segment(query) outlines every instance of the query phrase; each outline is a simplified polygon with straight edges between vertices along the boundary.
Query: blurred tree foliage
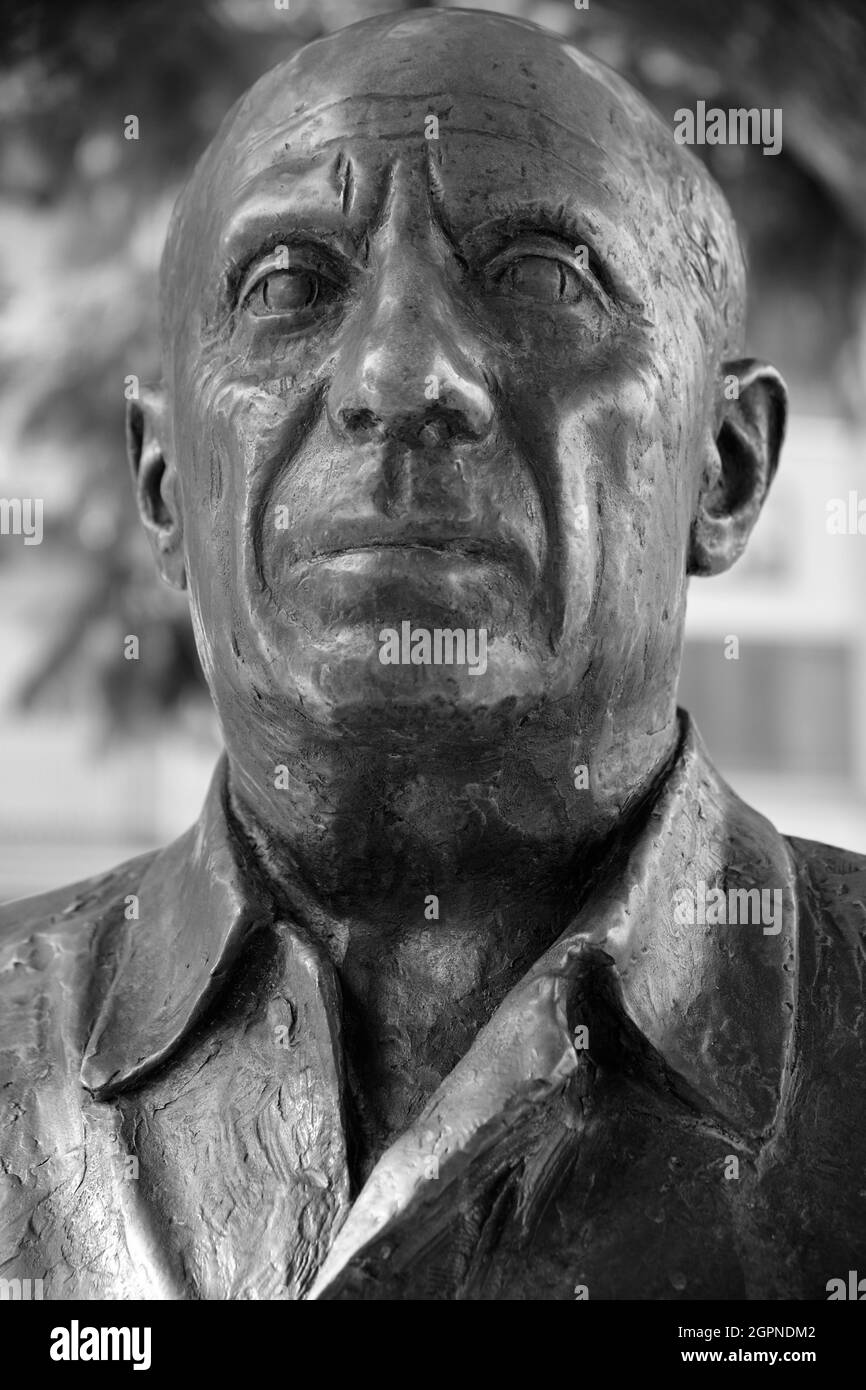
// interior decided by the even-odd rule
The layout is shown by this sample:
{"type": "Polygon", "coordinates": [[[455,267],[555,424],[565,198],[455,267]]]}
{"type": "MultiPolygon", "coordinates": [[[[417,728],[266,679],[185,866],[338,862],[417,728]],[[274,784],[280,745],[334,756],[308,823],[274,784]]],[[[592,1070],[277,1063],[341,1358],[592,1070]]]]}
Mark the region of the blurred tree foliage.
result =
{"type": "Polygon", "coordinates": [[[270,4],[225,6],[209,0],[151,0],[123,7],[109,0],[82,0],[70,5],[20,4],[0,42],[0,84],[4,118],[0,157],[3,214],[11,252],[0,261],[0,372],[15,417],[7,424],[18,454],[52,452],[63,478],[46,484],[45,554],[66,554],[70,584],[64,586],[43,658],[20,692],[22,703],[65,697],[70,684],[85,698],[99,697],[121,724],[156,715],[184,700],[201,682],[185,600],[158,583],[136,516],[124,456],[124,382],[130,373],[145,381],[159,377],[155,276],[168,216],[184,176],[234,100],[258,74],[324,29],[312,6],[289,15],[270,4]],[[128,632],[139,635],[142,659],[134,663],[123,658],[123,639],[128,632]],[[139,120],[139,140],[124,139],[124,118],[133,113],[139,120]]]}
{"type": "MultiPolygon", "coordinates": [[[[43,468],[46,551],[60,561],[55,616],[43,656],[20,693],[24,705],[57,695],[85,700],[97,692],[118,723],[150,719],[187,700],[202,688],[185,600],[158,584],[135,515],[123,451],[124,380],[158,377],[155,274],[170,207],[186,173],[234,100],[257,75],[312,38],[372,13],[415,7],[397,0],[291,0],[286,10],[270,0],[147,0],[128,7],[106,0],[64,4],[21,0],[0,32],[0,225],[6,233],[0,267],[0,367],[7,460],[0,470],[6,495],[35,495],[22,478],[43,468]],[[147,662],[124,661],[123,637],[136,632],[147,662]],[[124,118],[138,116],[140,139],[124,140],[124,118]]],[[[863,241],[866,234],[864,31],[856,0],[850,4],[735,0],[720,6],[671,0],[649,6],[626,0],[578,11],[568,0],[503,0],[499,7],[570,34],[629,76],[667,116],[702,97],[718,105],[783,106],[786,120],[784,154],[770,160],[753,148],[707,151],[744,227],[759,292],[752,324],[762,353],[782,347],[782,364],[816,408],[862,410],[863,241]]]]}

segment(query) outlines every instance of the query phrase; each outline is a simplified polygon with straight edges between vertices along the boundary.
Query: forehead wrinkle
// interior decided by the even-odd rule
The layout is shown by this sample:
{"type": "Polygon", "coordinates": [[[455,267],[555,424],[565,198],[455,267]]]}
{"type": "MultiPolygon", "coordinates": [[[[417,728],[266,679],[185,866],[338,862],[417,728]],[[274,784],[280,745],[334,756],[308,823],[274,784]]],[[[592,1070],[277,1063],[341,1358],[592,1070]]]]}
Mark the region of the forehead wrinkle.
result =
{"type": "MultiPolygon", "coordinates": [[[[281,139],[322,115],[332,113],[344,108],[366,103],[389,104],[415,101],[425,103],[448,103],[453,108],[456,99],[469,99],[488,103],[492,106],[506,108],[522,116],[541,121],[571,138],[593,145],[603,154],[607,149],[583,128],[577,129],[538,107],[472,88],[464,90],[450,87],[441,91],[413,93],[359,93],[320,102],[283,118],[276,124],[258,132],[256,128],[266,117],[266,107],[257,116],[256,126],[249,125],[242,131],[236,129],[227,133],[225,145],[230,145],[233,139],[243,142],[246,154],[255,153],[276,139],[281,139]]],[[[595,83],[608,99],[612,99],[623,114],[628,115],[622,103],[615,101],[614,94],[605,86],[595,83]]],[[[494,134],[492,130],[486,128],[471,132],[478,134],[494,134]]],[[[637,126],[634,133],[641,134],[637,126]]],[[[438,114],[434,111],[424,114],[438,114]]]]}
{"type": "Polygon", "coordinates": [[[397,173],[399,161],[399,156],[395,155],[388,162],[382,172],[378,191],[368,225],[368,232],[374,232],[379,228],[384,225],[398,195],[398,184],[397,173]]]}
{"type": "Polygon", "coordinates": [[[426,173],[428,202],[433,209],[438,211],[440,216],[444,215],[444,205],[446,198],[446,191],[439,166],[440,160],[440,154],[434,147],[434,142],[429,141],[426,155],[426,173]]]}
{"type": "Polygon", "coordinates": [[[258,168],[235,185],[231,195],[233,199],[252,199],[256,196],[266,197],[270,192],[274,173],[279,172],[303,187],[320,187],[323,193],[327,191],[332,195],[335,205],[339,206],[341,198],[341,185],[336,176],[335,161],[331,151],[325,149],[306,155],[289,155],[277,166],[273,164],[258,168]]]}

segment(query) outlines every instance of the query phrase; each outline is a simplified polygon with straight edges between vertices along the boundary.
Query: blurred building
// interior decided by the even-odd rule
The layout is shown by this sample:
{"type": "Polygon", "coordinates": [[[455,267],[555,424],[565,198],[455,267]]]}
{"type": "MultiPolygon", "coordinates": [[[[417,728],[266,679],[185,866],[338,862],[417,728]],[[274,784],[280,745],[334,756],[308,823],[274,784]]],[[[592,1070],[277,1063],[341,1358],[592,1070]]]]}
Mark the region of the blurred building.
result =
{"type": "Polygon", "coordinates": [[[866,852],[866,615],[862,601],[866,571],[866,534],[834,534],[827,529],[836,501],[848,511],[852,494],[864,497],[864,431],[838,419],[795,415],[771,496],[743,559],[726,575],[691,581],[686,646],[680,682],[680,702],[693,713],[717,764],[738,792],[786,832],[866,852]]]}

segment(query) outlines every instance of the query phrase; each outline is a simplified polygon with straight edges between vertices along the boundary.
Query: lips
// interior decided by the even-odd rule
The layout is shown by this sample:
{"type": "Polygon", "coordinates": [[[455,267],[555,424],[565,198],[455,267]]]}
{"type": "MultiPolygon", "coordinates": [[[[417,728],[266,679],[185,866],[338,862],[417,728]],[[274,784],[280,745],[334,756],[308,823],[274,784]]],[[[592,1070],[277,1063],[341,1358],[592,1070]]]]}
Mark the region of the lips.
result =
{"type": "Polygon", "coordinates": [[[335,556],[366,551],[375,552],[384,552],[396,550],[422,550],[487,559],[502,560],[511,548],[500,542],[485,539],[457,536],[398,535],[386,538],[372,538],[366,541],[355,541],[330,547],[317,547],[310,552],[309,559],[327,559],[335,556]]]}
{"type": "Polygon", "coordinates": [[[375,562],[376,556],[384,562],[405,560],[423,565],[426,560],[475,563],[505,567],[526,582],[531,582],[536,574],[536,565],[526,546],[511,537],[491,537],[462,533],[456,534],[424,529],[383,534],[350,526],[335,536],[329,526],[330,535],[320,541],[309,540],[296,545],[293,565],[313,566],[368,556],[375,562]]]}

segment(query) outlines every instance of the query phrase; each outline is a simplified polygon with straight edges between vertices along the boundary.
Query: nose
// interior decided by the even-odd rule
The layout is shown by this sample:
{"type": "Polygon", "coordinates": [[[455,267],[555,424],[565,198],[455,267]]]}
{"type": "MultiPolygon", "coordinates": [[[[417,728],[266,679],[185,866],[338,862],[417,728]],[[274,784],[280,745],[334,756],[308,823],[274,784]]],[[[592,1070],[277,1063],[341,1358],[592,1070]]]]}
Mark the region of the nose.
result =
{"type": "Polygon", "coordinates": [[[380,270],[346,335],[327,397],[327,410],[333,430],[345,439],[358,443],[398,441],[411,447],[438,446],[485,439],[494,421],[494,398],[482,365],[482,344],[466,323],[465,312],[455,297],[444,267],[432,257],[403,247],[396,248],[380,270]]]}

